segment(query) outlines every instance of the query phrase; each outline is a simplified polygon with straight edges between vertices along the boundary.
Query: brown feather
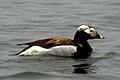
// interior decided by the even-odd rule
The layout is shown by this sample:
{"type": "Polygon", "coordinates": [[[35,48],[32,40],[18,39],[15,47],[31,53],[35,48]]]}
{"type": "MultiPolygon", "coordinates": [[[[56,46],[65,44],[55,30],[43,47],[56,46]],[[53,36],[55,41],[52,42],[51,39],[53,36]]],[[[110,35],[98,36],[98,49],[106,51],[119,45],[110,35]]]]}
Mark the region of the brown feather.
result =
{"type": "Polygon", "coordinates": [[[46,48],[50,48],[54,46],[65,45],[75,45],[75,42],[72,40],[67,38],[55,37],[54,38],[44,39],[31,42],[19,44],[17,45],[24,45],[35,46],[33,45],[40,46],[46,48]]]}

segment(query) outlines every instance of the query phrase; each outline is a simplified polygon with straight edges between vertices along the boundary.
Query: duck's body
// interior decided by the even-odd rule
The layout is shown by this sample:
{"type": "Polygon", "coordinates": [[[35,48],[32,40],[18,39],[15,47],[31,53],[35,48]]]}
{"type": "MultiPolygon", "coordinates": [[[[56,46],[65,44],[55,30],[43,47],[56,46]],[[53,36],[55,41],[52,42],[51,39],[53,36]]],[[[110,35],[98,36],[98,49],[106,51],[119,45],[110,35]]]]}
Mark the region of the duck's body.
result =
{"type": "Polygon", "coordinates": [[[64,57],[62,56],[67,57],[71,57],[74,55],[72,54],[76,52],[76,47],[75,46],[63,45],[61,46],[57,46],[47,49],[40,46],[33,46],[28,49],[24,51],[20,54],[18,55],[49,55],[60,56],[64,57]]]}
{"type": "Polygon", "coordinates": [[[86,41],[89,39],[102,38],[93,27],[88,26],[84,25],[80,25],[82,26],[78,27],[77,31],[74,37],[74,39],[70,39],[66,38],[56,37],[45,39],[35,41],[27,43],[19,44],[17,45],[30,45],[18,53],[18,55],[46,55],[44,54],[50,55],[61,56],[70,57],[79,58],[88,57],[92,51],[92,49],[88,42],[86,41]]]}

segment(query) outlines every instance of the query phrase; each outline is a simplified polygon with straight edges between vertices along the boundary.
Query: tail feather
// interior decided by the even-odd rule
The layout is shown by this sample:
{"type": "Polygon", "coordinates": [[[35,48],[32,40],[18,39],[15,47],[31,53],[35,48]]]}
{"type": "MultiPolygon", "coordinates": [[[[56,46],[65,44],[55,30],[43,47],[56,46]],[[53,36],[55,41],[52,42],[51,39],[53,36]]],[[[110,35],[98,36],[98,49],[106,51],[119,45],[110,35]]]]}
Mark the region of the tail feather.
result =
{"type": "Polygon", "coordinates": [[[19,45],[17,46],[24,45],[30,45],[30,43],[21,43],[16,45],[19,45]]]}

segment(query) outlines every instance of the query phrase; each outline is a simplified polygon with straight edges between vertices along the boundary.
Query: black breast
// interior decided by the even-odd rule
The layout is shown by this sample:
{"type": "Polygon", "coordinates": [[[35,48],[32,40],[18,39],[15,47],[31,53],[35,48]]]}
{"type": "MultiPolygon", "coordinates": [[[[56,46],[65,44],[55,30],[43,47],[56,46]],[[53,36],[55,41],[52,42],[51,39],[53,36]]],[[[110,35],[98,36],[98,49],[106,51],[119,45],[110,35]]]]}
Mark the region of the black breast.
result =
{"type": "Polygon", "coordinates": [[[73,56],[72,57],[77,59],[84,58],[88,58],[91,54],[93,50],[92,50],[91,46],[87,43],[85,44],[79,44],[75,45],[77,46],[77,52],[73,53],[73,56]],[[84,46],[81,46],[82,45],[84,46]]]}
{"type": "Polygon", "coordinates": [[[75,36],[74,37],[74,41],[76,42],[77,50],[78,51],[73,54],[73,58],[85,58],[89,57],[92,52],[93,51],[91,47],[87,41],[89,39],[89,35],[84,32],[76,32],[75,36]],[[82,46],[81,47],[81,45],[82,45],[82,46]]]}

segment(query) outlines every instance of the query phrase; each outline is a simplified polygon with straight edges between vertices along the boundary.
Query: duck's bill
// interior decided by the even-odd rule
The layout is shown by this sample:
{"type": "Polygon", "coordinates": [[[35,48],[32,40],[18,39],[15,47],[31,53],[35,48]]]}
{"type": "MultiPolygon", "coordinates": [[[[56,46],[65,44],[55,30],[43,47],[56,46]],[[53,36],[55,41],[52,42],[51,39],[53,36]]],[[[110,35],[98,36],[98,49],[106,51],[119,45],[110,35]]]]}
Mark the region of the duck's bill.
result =
{"type": "Polygon", "coordinates": [[[105,37],[103,35],[99,34],[97,34],[96,38],[99,39],[105,39],[105,37]]]}

